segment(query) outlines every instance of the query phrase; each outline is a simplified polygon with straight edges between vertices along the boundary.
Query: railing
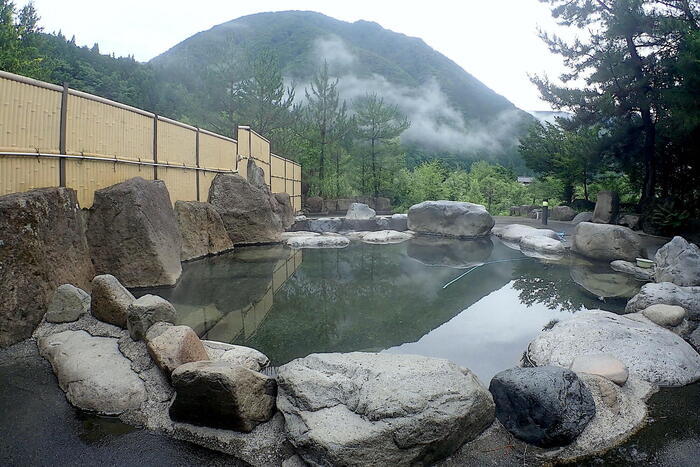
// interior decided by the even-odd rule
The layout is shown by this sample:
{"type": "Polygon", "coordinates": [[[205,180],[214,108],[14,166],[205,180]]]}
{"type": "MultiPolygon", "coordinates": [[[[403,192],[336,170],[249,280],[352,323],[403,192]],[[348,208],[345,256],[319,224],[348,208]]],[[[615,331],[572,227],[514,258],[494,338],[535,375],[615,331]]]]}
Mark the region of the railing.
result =
{"type": "Polygon", "coordinates": [[[301,208],[301,167],[296,163],[270,153],[269,141],[246,127],[239,127],[238,135],[246,140],[244,145],[236,140],[120,103],[71,89],[0,71],[0,195],[42,187],[64,186],[76,189],[81,207],[91,207],[96,190],[136,176],[165,181],[172,200],[206,200],[211,182],[217,173],[240,173],[245,176],[246,158],[251,157],[261,164],[266,174],[268,184],[273,192],[288,192],[297,211],[301,208]]]}

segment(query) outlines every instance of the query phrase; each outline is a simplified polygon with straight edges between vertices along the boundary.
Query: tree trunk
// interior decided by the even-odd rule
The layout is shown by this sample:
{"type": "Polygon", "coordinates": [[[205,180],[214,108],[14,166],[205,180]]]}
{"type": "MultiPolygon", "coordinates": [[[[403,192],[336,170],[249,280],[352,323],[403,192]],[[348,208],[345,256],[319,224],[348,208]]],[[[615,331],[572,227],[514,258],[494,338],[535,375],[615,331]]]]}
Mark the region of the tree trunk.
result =
{"type": "Polygon", "coordinates": [[[378,186],[377,171],[376,162],[375,145],[375,141],[373,138],[371,141],[371,151],[373,184],[374,198],[378,197],[378,186]]]}

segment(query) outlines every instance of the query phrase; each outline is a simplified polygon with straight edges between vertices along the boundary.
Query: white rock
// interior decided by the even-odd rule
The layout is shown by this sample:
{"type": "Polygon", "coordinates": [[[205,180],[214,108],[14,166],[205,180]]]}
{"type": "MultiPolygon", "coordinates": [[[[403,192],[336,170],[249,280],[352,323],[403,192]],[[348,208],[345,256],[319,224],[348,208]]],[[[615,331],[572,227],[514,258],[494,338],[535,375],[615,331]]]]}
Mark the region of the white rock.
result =
{"type": "Polygon", "coordinates": [[[270,362],[267,356],[255,349],[248,347],[218,342],[215,341],[201,340],[209,356],[210,360],[222,360],[231,362],[245,367],[254,371],[259,371],[268,366],[270,362]]]}
{"type": "Polygon", "coordinates": [[[280,239],[283,241],[293,238],[302,237],[313,237],[321,235],[321,234],[317,232],[305,231],[295,231],[291,232],[285,232],[280,235],[280,239]]]}
{"type": "Polygon", "coordinates": [[[654,304],[656,305],[651,305],[643,310],[642,314],[651,321],[660,326],[671,328],[680,325],[686,317],[687,314],[685,309],[679,306],[660,304],[654,304]]]}
{"type": "Polygon", "coordinates": [[[365,233],[361,238],[362,241],[366,243],[378,244],[399,243],[413,238],[412,233],[393,231],[395,230],[381,230],[383,231],[369,232],[365,233]]]}
{"type": "Polygon", "coordinates": [[[696,286],[700,285],[700,248],[696,245],[688,242],[680,236],[677,236],[658,250],[655,257],[656,266],[655,273],[656,282],[671,282],[680,286],[696,286]]]}
{"type": "Polygon", "coordinates": [[[362,203],[352,203],[348,209],[346,215],[346,219],[361,220],[373,219],[376,218],[376,210],[372,209],[367,205],[362,203]]]}
{"type": "Polygon", "coordinates": [[[598,310],[577,312],[573,318],[557,323],[551,330],[540,333],[528,347],[528,356],[537,365],[556,365],[569,368],[577,356],[591,354],[610,354],[625,364],[629,371],[630,376],[661,386],[681,386],[697,381],[700,377],[700,356],[688,343],[672,332],[649,322],[642,322],[612,313],[598,310]]]}
{"type": "Polygon", "coordinates": [[[118,339],[106,337],[94,337],[84,331],[79,331],[65,331],[38,339],[37,344],[41,353],[51,364],[61,386],[71,404],[82,409],[89,410],[111,415],[120,414],[130,409],[138,409],[147,397],[143,382],[131,368],[131,361],[122,355],[118,348],[118,339]]]}
{"type": "Polygon", "coordinates": [[[510,224],[506,225],[500,225],[496,226],[492,229],[492,233],[498,237],[506,241],[517,243],[524,237],[532,237],[539,236],[559,240],[559,237],[557,233],[549,229],[540,229],[526,225],[516,224],[510,224]]]}
{"type": "Polygon", "coordinates": [[[591,355],[585,355],[577,356],[573,361],[571,365],[571,370],[577,373],[586,373],[601,376],[621,386],[625,384],[629,376],[629,372],[626,366],[620,360],[609,354],[595,354],[591,355]]]}
{"type": "Polygon", "coordinates": [[[519,244],[520,249],[526,256],[537,257],[545,259],[558,259],[566,254],[566,250],[565,246],[561,241],[542,235],[529,235],[521,238],[519,244]]]}
{"type": "Polygon", "coordinates": [[[350,241],[347,237],[336,235],[323,235],[308,237],[303,236],[290,238],[285,243],[292,248],[298,249],[307,248],[343,248],[349,245],[350,241]]]}

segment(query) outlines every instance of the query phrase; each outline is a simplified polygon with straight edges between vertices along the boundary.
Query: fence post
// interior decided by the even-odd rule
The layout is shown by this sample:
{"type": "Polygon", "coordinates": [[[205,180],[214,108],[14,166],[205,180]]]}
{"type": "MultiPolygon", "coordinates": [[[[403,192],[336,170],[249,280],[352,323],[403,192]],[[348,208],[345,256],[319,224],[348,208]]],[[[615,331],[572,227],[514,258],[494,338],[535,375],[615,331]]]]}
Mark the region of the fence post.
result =
{"type": "MultiPolygon", "coordinates": [[[[66,155],[67,151],[67,144],[66,140],[67,136],[67,115],[68,93],[69,88],[67,83],[64,83],[62,92],[60,112],[59,144],[59,153],[62,155],[66,155]]],[[[62,157],[59,160],[59,187],[66,187],[66,159],[62,157]]]]}
{"type": "Polygon", "coordinates": [[[198,170],[200,166],[200,131],[199,127],[196,127],[196,151],[195,155],[196,165],[197,169],[195,170],[196,176],[196,197],[197,201],[200,201],[200,170],[198,170]]]}
{"type": "Polygon", "coordinates": [[[157,140],[158,134],[157,130],[158,124],[158,115],[154,113],[154,120],[153,143],[153,159],[155,164],[154,167],[154,180],[158,180],[158,169],[157,162],[158,164],[157,144],[157,140]]]}

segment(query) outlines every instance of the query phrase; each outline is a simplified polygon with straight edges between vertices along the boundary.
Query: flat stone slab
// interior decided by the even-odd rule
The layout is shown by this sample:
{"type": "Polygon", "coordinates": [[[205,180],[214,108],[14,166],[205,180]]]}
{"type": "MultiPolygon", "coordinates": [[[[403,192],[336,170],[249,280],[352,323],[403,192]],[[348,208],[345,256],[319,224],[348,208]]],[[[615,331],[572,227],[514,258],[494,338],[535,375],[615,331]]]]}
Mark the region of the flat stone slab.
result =
{"type": "Polygon", "coordinates": [[[287,239],[285,243],[292,248],[296,249],[311,248],[344,248],[350,244],[350,240],[346,237],[338,235],[327,235],[312,236],[294,236],[287,239]]]}
{"type": "Polygon", "coordinates": [[[72,405],[83,409],[109,415],[120,414],[131,409],[138,409],[147,398],[144,383],[131,368],[131,362],[119,352],[118,339],[107,337],[94,337],[83,330],[77,331],[65,331],[37,339],[40,352],[51,364],[61,386],[72,405]]]}
{"type": "Polygon", "coordinates": [[[642,268],[631,262],[623,260],[615,260],[610,263],[610,267],[617,272],[628,274],[641,281],[648,282],[654,282],[654,268],[642,268]]]}
{"type": "Polygon", "coordinates": [[[377,244],[387,244],[400,243],[410,239],[414,236],[412,233],[404,232],[400,232],[392,230],[380,230],[382,231],[370,232],[365,233],[359,237],[364,243],[377,244]]]}
{"type": "Polygon", "coordinates": [[[570,319],[558,323],[550,330],[541,332],[528,346],[528,357],[537,365],[556,365],[569,368],[578,356],[589,354],[610,354],[625,364],[629,370],[630,376],[661,386],[682,386],[700,380],[700,355],[684,340],[672,332],[645,320],[635,320],[605,311],[595,310],[578,312],[570,319]]]}

